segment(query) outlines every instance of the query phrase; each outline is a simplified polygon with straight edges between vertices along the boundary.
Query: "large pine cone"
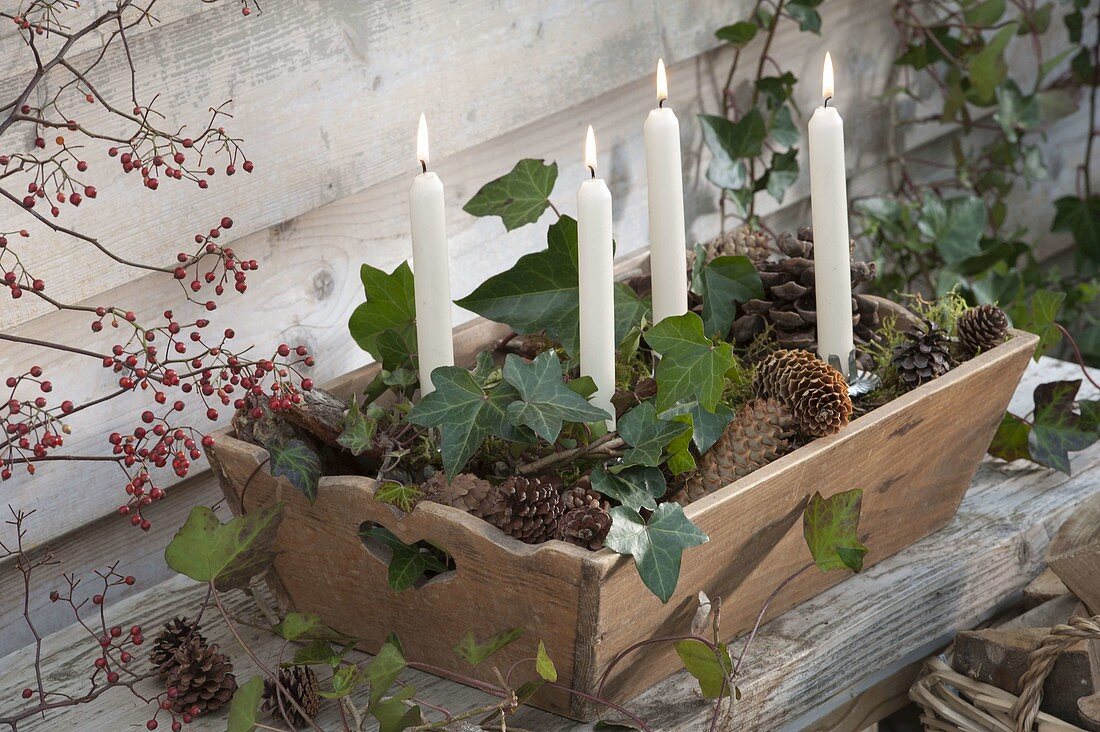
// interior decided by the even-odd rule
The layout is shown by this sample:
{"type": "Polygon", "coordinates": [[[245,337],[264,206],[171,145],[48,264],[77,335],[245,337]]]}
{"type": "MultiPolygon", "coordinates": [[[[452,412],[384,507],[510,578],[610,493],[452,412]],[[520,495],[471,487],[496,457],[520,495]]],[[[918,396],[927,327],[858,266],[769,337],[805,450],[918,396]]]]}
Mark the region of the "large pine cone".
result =
{"type": "Polygon", "coordinates": [[[562,497],[566,511],[583,507],[589,507],[607,510],[610,504],[601,494],[592,489],[590,479],[587,475],[580,478],[576,484],[562,493],[562,497]]]}
{"type": "Polygon", "coordinates": [[[972,356],[1000,345],[1006,339],[1008,328],[1008,319],[1003,310],[993,304],[984,304],[967,310],[959,319],[957,325],[957,338],[967,356],[972,356]]]}
{"type": "MultiPolygon", "coordinates": [[[[733,339],[740,345],[745,346],[770,327],[776,342],[783,348],[802,348],[812,350],[816,347],[816,308],[813,237],[811,230],[804,226],[794,235],[786,231],[775,240],[775,247],[781,255],[774,260],[755,262],[764,287],[764,297],[741,303],[732,330],[733,339]]],[[[877,302],[860,294],[854,294],[852,305],[852,314],[856,338],[862,342],[870,341],[880,322],[877,302]]],[[[853,288],[877,276],[874,263],[852,261],[850,275],[853,288]]]]}
{"type": "Polygon", "coordinates": [[[951,349],[951,339],[944,330],[930,320],[925,320],[906,332],[904,341],[895,348],[892,361],[902,382],[908,390],[939,377],[951,369],[954,365],[951,349]]]}
{"type": "Polygon", "coordinates": [[[512,476],[494,488],[487,498],[476,507],[472,512],[520,541],[531,544],[541,543],[554,538],[558,522],[565,510],[565,505],[557,486],[547,479],[538,477],[532,478],[512,476]]]}
{"type": "Polygon", "coordinates": [[[316,674],[307,666],[298,665],[278,670],[278,681],[293,700],[298,704],[308,717],[304,718],[270,679],[265,678],[262,697],[263,701],[262,708],[276,721],[286,721],[296,728],[308,726],[309,722],[315,719],[320,709],[319,683],[316,674]]]}
{"type": "Polygon", "coordinates": [[[715,491],[773,461],[787,452],[791,448],[793,433],[793,420],[790,410],[779,401],[770,399],[757,399],[744,405],[713,446],[698,459],[696,470],[687,477],[672,498],[684,505],[715,491]]]}
{"type": "Polygon", "coordinates": [[[229,702],[238,687],[232,670],[233,666],[228,656],[220,652],[217,644],[207,644],[201,639],[193,636],[178,648],[174,656],[174,666],[167,675],[166,685],[177,690],[177,696],[171,700],[173,710],[181,714],[197,707],[200,714],[215,711],[229,702]]]}
{"type": "Polygon", "coordinates": [[[556,538],[595,551],[601,548],[612,524],[612,516],[602,508],[587,505],[569,510],[559,522],[556,538]]]}
{"type": "Polygon", "coordinates": [[[159,676],[164,679],[176,665],[175,658],[176,651],[186,642],[192,638],[198,639],[200,643],[205,644],[206,640],[198,631],[198,625],[181,616],[164,623],[164,628],[156,637],[149,657],[151,663],[159,676]]]}
{"type": "Polygon", "coordinates": [[[758,366],[754,386],[758,397],[776,399],[789,408],[799,431],[809,437],[822,437],[835,433],[848,424],[854,408],[843,375],[836,369],[822,361],[815,354],[802,350],[781,350],[772,353],[758,366]]]}
{"type": "Polygon", "coordinates": [[[489,482],[469,473],[462,473],[457,475],[449,482],[443,472],[438,472],[431,478],[422,484],[423,499],[447,505],[470,512],[474,512],[489,497],[493,490],[493,486],[489,482]]]}

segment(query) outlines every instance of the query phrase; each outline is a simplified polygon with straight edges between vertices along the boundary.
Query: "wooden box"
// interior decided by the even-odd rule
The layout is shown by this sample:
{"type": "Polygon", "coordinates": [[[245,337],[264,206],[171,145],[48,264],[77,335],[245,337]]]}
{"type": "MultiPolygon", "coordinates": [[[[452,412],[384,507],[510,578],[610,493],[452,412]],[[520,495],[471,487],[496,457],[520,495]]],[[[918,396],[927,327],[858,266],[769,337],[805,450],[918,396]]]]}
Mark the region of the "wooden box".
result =
{"type": "MultiPolygon", "coordinates": [[[[365,639],[364,650],[374,651],[392,631],[399,635],[408,658],[468,674],[471,670],[451,650],[468,629],[481,639],[510,628],[525,628],[524,637],[503,650],[475,673],[492,682],[491,665],[507,669],[517,660],[531,657],[540,638],[558,667],[560,683],[591,695],[612,659],[639,640],[687,632],[701,591],[722,601],[722,630],[732,637],[750,628],[765,598],[787,577],[810,560],[802,534],[801,513],[814,490],[827,495],[852,488],[863,488],[862,538],[870,548],[865,564],[871,566],[945,525],[956,512],[1036,345],[1036,336],[1014,330],[1009,341],[896,400],[857,419],[836,435],[815,441],[686,508],[687,515],[709,536],[709,542],[686,551],[675,595],[664,605],[642,584],[631,558],[604,549],[594,553],[557,540],[532,547],[460,510],[427,501],[408,514],[372,500],[375,480],[357,475],[324,477],[314,506],[286,481],[257,469],[268,453],[262,448],[222,433],[208,454],[234,513],[281,501],[288,504],[275,545],[278,552],[269,580],[285,609],[313,612],[342,632],[365,639]],[[383,525],[409,545],[426,538],[453,556],[456,569],[397,594],[388,587],[386,553],[361,541],[358,529],[365,521],[383,525]],[[254,473],[242,506],[239,491],[254,473]]],[[[606,697],[623,702],[682,667],[671,644],[654,644],[633,652],[630,662],[616,666],[605,687],[606,697]]],[[[809,570],[782,591],[770,608],[771,617],[847,578],[848,573],[809,570]]],[[[456,351],[461,362],[509,330],[478,319],[456,330],[456,351]]],[[[544,688],[533,700],[538,707],[579,719],[592,718],[594,707],[564,690],[544,688]]],[[[358,392],[372,379],[371,367],[348,374],[327,387],[344,397],[358,392]]]]}

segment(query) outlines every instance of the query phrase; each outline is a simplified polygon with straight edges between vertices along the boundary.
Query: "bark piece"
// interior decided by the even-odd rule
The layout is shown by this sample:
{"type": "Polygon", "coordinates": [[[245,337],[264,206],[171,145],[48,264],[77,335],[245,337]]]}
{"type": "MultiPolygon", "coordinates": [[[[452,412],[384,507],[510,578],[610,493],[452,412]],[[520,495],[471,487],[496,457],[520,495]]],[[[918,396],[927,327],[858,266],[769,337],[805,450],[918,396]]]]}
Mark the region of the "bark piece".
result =
{"type": "Polygon", "coordinates": [[[1080,506],[1058,531],[1048,550],[1047,562],[1050,567],[1072,592],[1082,600],[1093,614],[1100,614],[1100,493],[1080,506]]]}
{"type": "Polygon", "coordinates": [[[315,387],[308,391],[302,391],[300,403],[292,405],[290,409],[281,414],[289,422],[309,432],[328,445],[335,445],[343,427],[343,418],[348,406],[343,400],[324,390],[315,387]]]}
{"type": "MultiPolygon", "coordinates": [[[[1050,632],[1050,628],[1018,628],[1006,630],[996,628],[974,631],[961,631],[956,636],[952,666],[956,671],[980,682],[990,684],[1017,696],[1022,690],[1020,679],[1028,667],[1030,654],[1050,632]]],[[[1043,687],[1043,698],[1040,709],[1070,723],[1076,723],[1079,719],[1077,700],[1100,691],[1093,679],[1088,642],[1082,641],[1071,647],[1059,657],[1043,687]]]]}

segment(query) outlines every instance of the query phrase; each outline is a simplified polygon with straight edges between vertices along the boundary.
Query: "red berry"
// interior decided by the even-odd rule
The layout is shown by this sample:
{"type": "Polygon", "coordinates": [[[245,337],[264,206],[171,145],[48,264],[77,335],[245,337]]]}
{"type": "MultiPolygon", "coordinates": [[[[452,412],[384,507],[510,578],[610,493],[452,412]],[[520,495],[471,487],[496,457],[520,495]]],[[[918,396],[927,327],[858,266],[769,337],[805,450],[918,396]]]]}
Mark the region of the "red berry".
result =
{"type": "Polygon", "coordinates": [[[158,726],[158,722],[154,719],[150,719],[146,724],[147,730],[155,730],[158,726]]]}
{"type": "Polygon", "coordinates": [[[251,173],[254,169],[254,165],[252,161],[246,160],[243,165],[245,172],[251,173]]]}
{"type": "Polygon", "coordinates": [[[103,603],[104,599],[102,594],[95,594],[92,599],[93,604],[100,605],[103,603]]]}
{"type": "Polygon", "coordinates": [[[96,198],[97,192],[96,188],[90,185],[85,187],[84,192],[85,196],[92,199],[96,198]]]}
{"type": "Polygon", "coordinates": [[[25,699],[31,698],[33,695],[33,690],[30,688],[25,688],[22,692],[22,697],[25,699]]]}

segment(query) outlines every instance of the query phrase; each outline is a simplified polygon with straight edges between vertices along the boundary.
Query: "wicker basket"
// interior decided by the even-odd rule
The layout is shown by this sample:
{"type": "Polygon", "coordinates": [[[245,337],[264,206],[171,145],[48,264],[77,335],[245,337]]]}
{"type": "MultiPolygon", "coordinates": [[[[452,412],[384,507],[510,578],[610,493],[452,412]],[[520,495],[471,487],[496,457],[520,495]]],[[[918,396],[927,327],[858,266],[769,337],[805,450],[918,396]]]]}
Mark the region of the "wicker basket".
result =
{"type": "Polygon", "coordinates": [[[1088,732],[1080,727],[1040,711],[1043,684],[1059,654],[1081,640],[1100,639],[1100,615],[1089,618],[1072,618],[1067,624],[1055,626],[1036,650],[1031,653],[1029,667],[1022,678],[1024,685],[1021,695],[1017,696],[996,687],[976,681],[954,671],[943,657],[935,657],[928,662],[910,691],[910,698],[923,709],[921,720],[926,730],[937,732],[1076,732],[1088,732]]]}

